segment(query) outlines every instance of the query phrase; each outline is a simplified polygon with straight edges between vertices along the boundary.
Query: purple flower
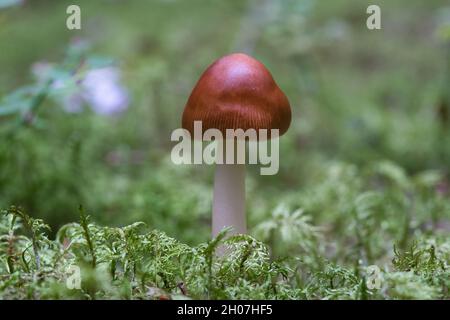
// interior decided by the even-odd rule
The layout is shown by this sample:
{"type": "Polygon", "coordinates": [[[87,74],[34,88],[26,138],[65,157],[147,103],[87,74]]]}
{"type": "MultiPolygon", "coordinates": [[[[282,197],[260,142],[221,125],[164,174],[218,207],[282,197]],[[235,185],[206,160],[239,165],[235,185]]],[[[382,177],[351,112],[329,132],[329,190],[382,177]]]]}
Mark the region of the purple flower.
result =
{"type": "Polygon", "coordinates": [[[72,113],[78,113],[82,111],[84,102],[83,100],[83,96],[79,93],[74,93],[72,94],[67,96],[62,100],[64,110],[67,112],[72,113]]]}
{"type": "Polygon", "coordinates": [[[102,115],[116,115],[121,113],[127,109],[129,104],[129,96],[127,90],[120,84],[120,69],[113,67],[104,67],[89,70],[77,86],[73,87],[73,81],[72,76],[68,72],[64,73],[56,69],[55,65],[47,62],[38,62],[32,65],[32,73],[40,83],[44,83],[49,79],[54,79],[51,86],[53,97],[62,104],[65,111],[72,113],[77,113],[82,111],[85,104],[89,105],[95,113],[102,115]]]}
{"type": "Polygon", "coordinates": [[[446,181],[444,180],[437,184],[436,188],[436,192],[441,195],[444,196],[445,196],[449,193],[450,189],[450,184],[446,181]]]}
{"type": "Polygon", "coordinates": [[[94,69],[88,72],[82,83],[82,87],[83,97],[86,101],[96,113],[104,115],[114,115],[122,112],[127,109],[129,102],[129,97],[127,91],[120,84],[120,73],[117,68],[107,67],[106,68],[94,69]]]}

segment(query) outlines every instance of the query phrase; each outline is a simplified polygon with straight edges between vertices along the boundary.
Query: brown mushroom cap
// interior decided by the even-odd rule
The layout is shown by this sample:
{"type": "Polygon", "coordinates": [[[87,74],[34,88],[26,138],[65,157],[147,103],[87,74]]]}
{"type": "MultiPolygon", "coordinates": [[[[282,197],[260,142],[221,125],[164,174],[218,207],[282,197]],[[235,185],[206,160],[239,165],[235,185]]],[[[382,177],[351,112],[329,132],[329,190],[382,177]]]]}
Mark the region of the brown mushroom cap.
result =
{"type": "Polygon", "coordinates": [[[271,74],[263,64],[250,56],[240,53],[235,53],[221,58],[216,61],[203,73],[192,92],[184,109],[182,120],[182,127],[188,130],[193,136],[194,130],[194,121],[202,121],[202,131],[212,128],[219,129],[225,137],[226,129],[257,129],[268,129],[270,134],[270,129],[279,129],[279,137],[288,130],[291,120],[291,111],[288,99],[275,82],[271,74]]]}

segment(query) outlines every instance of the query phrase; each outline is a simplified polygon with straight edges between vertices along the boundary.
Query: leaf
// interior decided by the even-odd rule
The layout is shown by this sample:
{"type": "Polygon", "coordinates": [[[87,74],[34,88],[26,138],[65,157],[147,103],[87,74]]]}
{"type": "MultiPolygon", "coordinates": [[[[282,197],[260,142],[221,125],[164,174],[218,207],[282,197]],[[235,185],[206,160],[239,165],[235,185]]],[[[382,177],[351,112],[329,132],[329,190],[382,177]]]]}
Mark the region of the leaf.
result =
{"type": "Polygon", "coordinates": [[[361,194],[356,198],[355,203],[355,207],[359,216],[361,217],[368,216],[375,207],[380,204],[382,198],[380,194],[376,192],[370,191],[361,194]]]}
{"type": "Polygon", "coordinates": [[[0,116],[5,116],[26,111],[29,109],[32,96],[36,93],[37,89],[33,84],[29,86],[25,86],[17,89],[2,99],[2,103],[0,103],[0,116]]]}
{"type": "Polygon", "coordinates": [[[0,0],[0,9],[2,9],[6,8],[23,4],[25,2],[22,0],[0,0]]]}
{"type": "Polygon", "coordinates": [[[376,167],[376,172],[390,179],[391,180],[400,187],[405,189],[409,187],[410,186],[410,182],[403,168],[389,161],[384,161],[379,163],[378,163],[376,167]]]}
{"type": "Polygon", "coordinates": [[[96,55],[90,55],[86,60],[86,64],[87,64],[89,68],[95,69],[100,68],[104,68],[110,66],[114,64],[114,60],[110,58],[96,55]]]}
{"type": "Polygon", "coordinates": [[[437,170],[428,170],[418,174],[414,177],[414,182],[418,185],[424,187],[428,187],[428,188],[436,186],[440,181],[442,181],[443,176],[441,172],[437,170]]]}

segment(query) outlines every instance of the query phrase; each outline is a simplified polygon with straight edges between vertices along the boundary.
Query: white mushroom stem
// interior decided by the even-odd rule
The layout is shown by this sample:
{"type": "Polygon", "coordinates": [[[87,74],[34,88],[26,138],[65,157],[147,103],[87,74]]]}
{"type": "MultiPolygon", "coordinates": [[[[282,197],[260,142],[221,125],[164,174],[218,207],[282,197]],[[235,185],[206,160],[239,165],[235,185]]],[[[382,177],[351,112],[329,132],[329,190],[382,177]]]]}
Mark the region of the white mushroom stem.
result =
{"type": "Polygon", "coordinates": [[[232,234],[246,234],[245,199],[245,164],[216,164],[215,172],[213,202],[212,227],[212,236],[214,237],[225,227],[233,227],[232,234]]]}

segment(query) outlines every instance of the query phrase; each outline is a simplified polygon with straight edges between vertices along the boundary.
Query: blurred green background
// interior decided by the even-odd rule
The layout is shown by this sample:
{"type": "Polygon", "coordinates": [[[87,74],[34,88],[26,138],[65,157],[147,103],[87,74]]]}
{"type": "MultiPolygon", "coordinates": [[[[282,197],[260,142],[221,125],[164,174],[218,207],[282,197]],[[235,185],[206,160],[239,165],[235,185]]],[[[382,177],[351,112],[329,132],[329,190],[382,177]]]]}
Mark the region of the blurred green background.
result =
{"type": "MultiPolygon", "coordinates": [[[[293,114],[292,126],[280,142],[280,173],[274,176],[260,176],[258,166],[249,167],[247,185],[247,211],[251,233],[276,247],[276,235],[264,233],[268,221],[276,225],[286,243],[303,241],[292,227],[297,222],[276,212],[291,212],[301,207],[329,240],[327,255],[341,258],[337,243],[350,248],[364,248],[368,260],[382,258],[386,248],[420,234],[449,233],[450,95],[450,5],[446,0],[417,1],[375,1],[382,9],[382,29],[370,31],[366,26],[366,7],[374,1],[263,0],[259,1],[177,0],[80,1],[28,0],[0,8],[0,98],[0,207],[19,204],[32,216],[45,219],[55,231],[61,224],[76,220],[81,203],[99,224],[122,225],[140,220],[187,243],[194,245],[209,238],[213,176],[213,166],[175,166],[170,161],[171,131],[181,126],[181,114],[191,90],[204,69],[219,57],[237,51],[249,53],[266,65],[291,102],[293,114]],[[82,30],[66,30],[66,8],[70,3],[81,6],[82,30]],[[96,87],[114,100],[105,102],[95,95],[96,87]],[[368,197],[372,199],[368,211],[357,206],[368,197]]],[[[281,250],[295,250],[286,245],[281,250]]]]}

